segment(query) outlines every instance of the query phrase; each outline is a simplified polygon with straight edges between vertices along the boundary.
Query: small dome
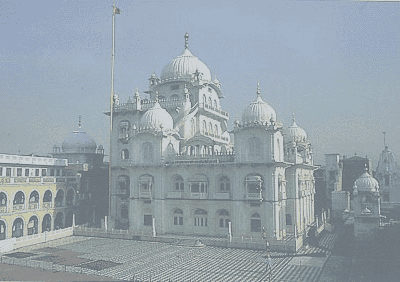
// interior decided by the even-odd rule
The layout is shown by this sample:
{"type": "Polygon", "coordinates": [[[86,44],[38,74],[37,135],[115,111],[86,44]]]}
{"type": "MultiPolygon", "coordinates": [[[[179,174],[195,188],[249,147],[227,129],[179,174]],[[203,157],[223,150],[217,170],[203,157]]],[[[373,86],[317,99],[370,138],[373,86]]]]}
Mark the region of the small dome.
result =
{"type": "Polygon", "coordinates": [[[377,180],[371,176],[366,172],[365,172],[355,181],[354,188],[358,191],[367,191],[374,192],[379,190],[379,185],[377,180]]]}
{"type": "Polygon", "coordinates": [[[305,131],[305,130],[298,126],[295,120],[294,114],[293,113],[292,124],[291,126],[287,128],[285,138],[285,142],[289,142],[293,141],[298,142],[305,142],[307,139],[307,135],[305,131]]]}
{"type": "Polygon", "coordinates": [[[154,106],[144,113],[144,114],[141,119],[140,126],[143,128],[161,129],[161,128],[165,130],[172,130],[173,128],[173,119],[169,113],[164,109],[163,109],[157,101],[154,106]]]}
{"type": "Polygon", "coordinates": [[[63,152],[68,153],[95,153],[96,151],[97,146],[95,141],[91,138],[84,132],[79,129],[78,131],[73,131],[65,140],[62,144],[62,148],[63,152]]]}
{"type": "Polygon", "coordinates": [[[205,63],[204,63],[191,53],[189,49],[185,49],[183,53],[179,56],[175,58],[163,68],[162,72],[160,77],[162,81],[166,80],[179,79],[192,79],[194,73],[196,72],[200,73],[203,80],[211,81],[211,74],[210,70],[205,63]]]}
{"type": "Polygon", "coordinates": [[[257,92],[257,96],[256,100],[249,105],[244,111],[242,115],[242,123],[244,124],[248,123],[259,122],[263,123],[268,122],[268,124],[271,120],[276,121],[276,114],[274,109],[267,103],[262,100],[260,93],[260,88],[258,83],[257,92]]]}

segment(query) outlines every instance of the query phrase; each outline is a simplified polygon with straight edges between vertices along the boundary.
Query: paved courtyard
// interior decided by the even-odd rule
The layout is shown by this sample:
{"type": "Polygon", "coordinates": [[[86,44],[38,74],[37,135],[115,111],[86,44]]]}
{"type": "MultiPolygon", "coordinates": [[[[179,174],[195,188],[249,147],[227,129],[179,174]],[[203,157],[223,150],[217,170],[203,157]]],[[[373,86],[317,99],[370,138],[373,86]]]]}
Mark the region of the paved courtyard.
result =
{"type": "Polygon", "coordinates": [[[317,255],[325,252],[332,248],[336,238],[334,234],[325,234],[317,247],[312,247],[302,250],[294,257],[279,253],[271,253],[272,261],[272,269],[270,274],[266,269],[265,252],[250,250],[222,248],[208,246],[200,247],[194,247],[190,244],[182,245],[153,242],[74,236],[20,249],[2,256],[2,263],[15,264],[30,267],[75,273],[81,273],[109,279],[123,280],[156,281],[270,281],[317,281],[327,258],[326,256],[317,255]]]}

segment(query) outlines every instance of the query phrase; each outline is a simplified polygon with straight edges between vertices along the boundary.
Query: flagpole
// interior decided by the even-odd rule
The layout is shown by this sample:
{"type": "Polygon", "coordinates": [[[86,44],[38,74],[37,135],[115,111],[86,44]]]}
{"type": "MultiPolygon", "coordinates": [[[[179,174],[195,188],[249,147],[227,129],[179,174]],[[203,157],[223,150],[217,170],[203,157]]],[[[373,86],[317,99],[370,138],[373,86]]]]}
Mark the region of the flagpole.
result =
{"type": "Polygon", "coordinates": [[[112,219],[111,212],[111,199],[112,179],[112,172],[111,168],[112,152],[112,146],[113,118],[114,96],[114,80],[115,58],[115,16],[116,14],[120,14],[120,10],[115,6],[115,0],[113,1],[112,28],[112,42],[111,65],[111,84],[110,107],[110,137],[109,160],[109,203],[108,212],[110,220],[112,219]]]}

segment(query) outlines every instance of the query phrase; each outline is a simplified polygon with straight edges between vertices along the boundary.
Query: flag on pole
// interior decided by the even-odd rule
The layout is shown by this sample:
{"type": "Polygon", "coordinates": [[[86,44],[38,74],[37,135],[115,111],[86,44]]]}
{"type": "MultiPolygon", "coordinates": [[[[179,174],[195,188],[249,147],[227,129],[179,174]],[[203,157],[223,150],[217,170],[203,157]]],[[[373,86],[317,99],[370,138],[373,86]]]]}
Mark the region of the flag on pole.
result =
{"type": "Polygon", "coordinates": [[[119,8],[115,7],[114,10],[114,14],[121,14],[121,10],[119,8]]]}

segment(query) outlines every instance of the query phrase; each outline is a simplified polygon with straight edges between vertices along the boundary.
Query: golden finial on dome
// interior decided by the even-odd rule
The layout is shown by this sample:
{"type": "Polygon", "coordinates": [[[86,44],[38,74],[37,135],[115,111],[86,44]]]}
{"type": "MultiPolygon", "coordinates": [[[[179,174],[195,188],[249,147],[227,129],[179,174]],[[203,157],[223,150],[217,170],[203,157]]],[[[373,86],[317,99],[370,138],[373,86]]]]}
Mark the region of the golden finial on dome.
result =
{"type": "Polygon", "coordinates": [[[81,121],[82,117],[83,116],[79,115],[78,124],[78,128],[80,129],[81,128],[82,120],[81,121]]]}
{"type": "Polygon", "coordinates": [[[295,113],[293,111],[292,116],[292,121],[294,124],[295,120],[295,113]]]}
{"type": "Polygon", "coordinates": [[[189,43],[188,42],[189,38],[189,34],[186,32],[184,37],[185,41],[185,49],[188,49],[189,43]]]}
{"type": "Polygon", "coordinates": [[[261,94],[259,81],[257,84],[257,96],[259,97],[261,94]]]}

